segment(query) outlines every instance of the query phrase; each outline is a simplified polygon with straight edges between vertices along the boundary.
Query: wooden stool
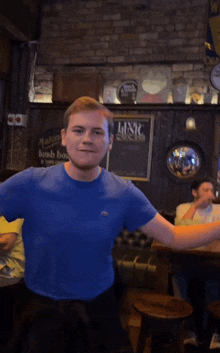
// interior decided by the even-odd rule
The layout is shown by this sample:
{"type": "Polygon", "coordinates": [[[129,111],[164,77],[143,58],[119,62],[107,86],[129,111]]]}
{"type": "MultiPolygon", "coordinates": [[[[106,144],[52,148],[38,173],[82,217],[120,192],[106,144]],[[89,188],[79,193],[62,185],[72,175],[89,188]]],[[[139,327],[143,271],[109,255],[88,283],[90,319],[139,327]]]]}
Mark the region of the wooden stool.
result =
{"type": "Polygon", "coordinates": [[[140,293],[139,299],[133,303],[136,310],[140,313],[142,318],[136,353],[143,353],[145,345],[147,338],[151,337],[150,351],[153,352],[153,339],[156,333],[168,332],[172,332],[175,334],[175,338],[173,344],[175,347],[175,353],[180,352],[180,333],[182,328],[182,324],[183,320],[187,319],[193,314],[193,310],[190,304],[183,300],[172,296],[153,293],[140,293]]]}
{"type": "Polygon", "coordinates": [[[218,328],[220,329],[220,301],[215,301],[213,302],[207,306],[208,318],[208,341],[210,342],[212,335],[217,327],[218,328]]]}

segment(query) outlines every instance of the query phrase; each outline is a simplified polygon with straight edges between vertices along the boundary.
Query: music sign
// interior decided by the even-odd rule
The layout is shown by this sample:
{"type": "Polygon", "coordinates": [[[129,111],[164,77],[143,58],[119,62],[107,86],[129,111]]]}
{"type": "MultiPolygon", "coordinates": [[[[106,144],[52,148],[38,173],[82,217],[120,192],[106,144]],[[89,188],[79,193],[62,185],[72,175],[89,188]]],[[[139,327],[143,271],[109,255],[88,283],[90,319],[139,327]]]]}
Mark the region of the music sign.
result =
{"type": "Polygon", "coordinates": [[[150,179],[151,160],[152,152],[154,120],[154,115],[119,115],[114,117],[114,140],[112,150],[107,155],[102,162],[102,165],[108,170],[124,178],[133,180],[146,181],[150,179]]]}

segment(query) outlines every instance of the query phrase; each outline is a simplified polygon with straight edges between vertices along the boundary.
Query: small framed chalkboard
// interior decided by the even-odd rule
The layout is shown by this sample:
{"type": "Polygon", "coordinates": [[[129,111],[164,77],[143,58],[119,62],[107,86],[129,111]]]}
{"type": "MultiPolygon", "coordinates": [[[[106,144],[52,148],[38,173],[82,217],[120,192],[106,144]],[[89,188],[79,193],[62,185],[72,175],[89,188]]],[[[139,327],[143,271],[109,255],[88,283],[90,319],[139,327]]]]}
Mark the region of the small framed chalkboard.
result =
{"type": "Polygon", "coordinates": [[[111,172],[112,172],[126,179],[142,181],[150,181],[151,162],[153,142],[154,120],[154,116],[150,114],[148,115],[115,115],[114,120],[114,140],[112,149],[102,161],[101,165],[111,172]]]}

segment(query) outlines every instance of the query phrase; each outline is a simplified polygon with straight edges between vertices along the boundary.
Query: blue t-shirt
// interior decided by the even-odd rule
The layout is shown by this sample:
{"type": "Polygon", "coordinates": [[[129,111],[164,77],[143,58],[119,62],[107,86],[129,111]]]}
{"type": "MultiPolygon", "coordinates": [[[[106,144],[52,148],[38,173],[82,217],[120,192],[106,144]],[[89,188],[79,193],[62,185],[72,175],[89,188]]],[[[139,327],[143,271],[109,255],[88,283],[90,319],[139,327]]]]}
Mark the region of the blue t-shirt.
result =
{"type": "Polygon", "coordinates": [[[76,299],[89,300],[94,298],[110,287],[113,283],[114,279],[113,263],[111,254],[114,242],[123,227],[132,231],[142,226],[154,218],[157,212],[142,192],[131,183],[126,181],[103,169],[98,178],[91,182],[78,181],[71,178],[65,170],[64,163],[48,168],[30,168],[15,175],[0,185],[0,213],[10,222],[18,218],[24,218],[23,233],[26,260],[25,281],[28,288],[34,292],[55,299],[76,299]]]}

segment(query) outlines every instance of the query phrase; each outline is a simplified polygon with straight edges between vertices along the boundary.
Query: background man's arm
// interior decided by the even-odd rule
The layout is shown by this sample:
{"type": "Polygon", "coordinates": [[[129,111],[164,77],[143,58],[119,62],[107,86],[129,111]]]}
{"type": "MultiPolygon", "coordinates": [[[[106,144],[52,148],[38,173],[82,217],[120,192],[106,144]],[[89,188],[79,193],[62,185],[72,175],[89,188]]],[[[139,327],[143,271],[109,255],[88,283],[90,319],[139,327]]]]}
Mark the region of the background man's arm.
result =
{"type": "Polygon", "coordinates": [[[186,213],[180,217],[180,214],[179,216],[177,211],[177,219],[181,219],[184,220],[188,219],[193,220],[193,218],[195,214],[197,209],[196,204],[193,203],[186,213]]]}
{"type": "Polygon", "coordinates": [[[18,233],[3,233],[1,234],[0,235],[0,251],[5,252],[9,252],[14,246],[16,240],[17,234],[18,233]]]}
{"type": "Polygon", "coordinates": [[[17,236],[21,231],[24,220],[22,219],[17,219],[16,221],[8,223],[5,218],[2,216],[0,216],[0,251],[7,252],[9,252],[14,246],[16,239],[17,236]]]}
{"type": "Polygon", "coordinates": [[[177,250],[184,249],[196,248],[210,243],[220,238],[220,221],[210,223],[194,225],[180,226],[175,226],[170,223],[159,214],[157,213],[155,217],[149,222],[145,225],[141,227],[142,231],[149,236],[162,243],[172,248],[177,250]]]}
{"type": "Polygon", "coordinates": [[[183,213],[184,205],[179,205],[176,210],[176,219],[179,220],[193,220],[195,214],[198,208],[205,207],[207,207],[207,197],[200,197],[198,200],[194,201],[187,211],[185,213],[185,209],[183,213]]]}
{"type": "Polygon", "coordinates": [[[181,204],[177,206],[176,211],[175,225],[183,225],[181,226],[188,225],[194,225],[203,222],[197,221],[194,220],[194,216],[196,211],[196,206],[195,208],[194,204],[189,204],[185,203],[187,204],[181,204]]]}

